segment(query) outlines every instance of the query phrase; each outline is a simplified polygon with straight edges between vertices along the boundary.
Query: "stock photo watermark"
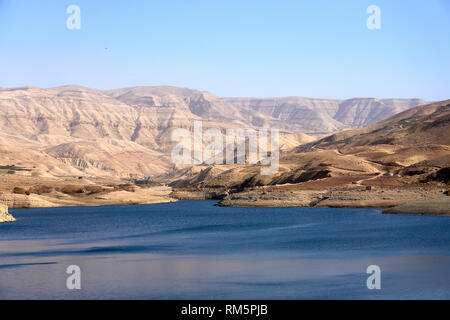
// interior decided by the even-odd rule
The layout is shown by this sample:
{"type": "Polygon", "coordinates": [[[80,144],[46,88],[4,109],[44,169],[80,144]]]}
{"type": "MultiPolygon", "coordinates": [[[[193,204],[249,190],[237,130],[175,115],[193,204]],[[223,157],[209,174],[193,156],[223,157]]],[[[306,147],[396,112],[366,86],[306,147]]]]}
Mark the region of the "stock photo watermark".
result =
{"type": "Polygon", "coordinates": [[[72,265],[67,268],[66,273],[66,274],[70,274],[66,281],[66,286],[68,290],[81,290],[81,268],[76,265],[72,265]]]}
{"type": "Polygon", "coordinates": [[[367,278],[366,284],[368,289],[371,290],[381,290],[381,268],[377,265],[371,265],[367,267],[366,273],[371,275],[367,278]]]}
{"type": "Polygon", "coordinates": [[[366,9],[366,13],[370,15],[367,19],[366,24],[367,28],[370,30],[380,30],[381,28],[381,10],[379,6],[375,5],[371,5],[366,9]]]}
{"type": "Polygon", "coordinates": [[[80,30],[81,28],[81,10],[79,6],[77,5],[71,5],[67,7],[66,12],[66,13],[70,15],[67,19],[66,21],[66,25],[67,29],[72,30],[80,30]]]}
{"type": "Polygon", "coordinates": [[[216,128],[210,128],[204,131],[202,121],[194,121],[193,133],[186,129],[178,128],[173,131],[171,136],[172,142],[178,142],[171,152],[171,158],[173,163],[178,164],[191,165],[210,164],[259,164],[265,166],[261,168],[261,175],[272,175],[277,173],[279,169],[279,129],[271,129],[269,134],[269,129],[261,129],[257,130],[251,129],[226,129],[225,138],[221,130],[216,128]],[[270,150],[268,147],[270,139],[270,150]]]}
{"type": "MultiPolygon", "coordinates": [[[[81,268],[76,265],[72,265],[66,268],[66,274],[70,275],[67,278],[66,282],[66,286],[68,290],[81,290],[81,268]]],[[[366,273],[370,275],[367,279],[366,283],[367,289],[372,290],[381,290],[381,268],[377,265],[371,265],[366,268],[366,273]]]]}
{"type": "MultiPolygon", "coordinates": [[[[72,30],[81,30],[81,10],[79,6],[72,4],[67,7],[66,12],[69,16],[66,21],[66,25],[67,29],[72,30]]],[[[370,15],[366,21],[366,25],[369,30],[381,30],[381,10],[379,6],[375,5],[369,5],[366,10],[366,14],[370,15]]]]}

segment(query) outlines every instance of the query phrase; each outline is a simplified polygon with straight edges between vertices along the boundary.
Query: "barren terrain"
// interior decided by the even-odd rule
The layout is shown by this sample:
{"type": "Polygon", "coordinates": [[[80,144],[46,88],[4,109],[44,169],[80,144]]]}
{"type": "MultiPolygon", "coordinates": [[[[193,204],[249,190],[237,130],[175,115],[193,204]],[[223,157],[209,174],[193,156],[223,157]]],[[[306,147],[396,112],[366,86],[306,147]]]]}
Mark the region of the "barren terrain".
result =
{"type": "Polygon", "coordinates": [[[425,105],[421,99],[365,99],[333,100],[292,97],[267,99],[245,98],[221,98],[207,92],[173,87],[138,87],[104,91],[74,86],[46,89],[29,87],[0,90],[0,203],[12,208],[149,203],[173,201],[177,199],[219,199],[221,205],[256,206],[392,207],[418,200],[447,199],[450,161],[450,100],[425,105]],[[174,165],[169,157],[175,142],[170,139],[175,128],[192,129],[194,121],[202,121],[203,129],[218,128],[223,132],[227,129],[280,129],[280,167],[277,175],[265,176],[260,174],[261,164],[174,165]]]}

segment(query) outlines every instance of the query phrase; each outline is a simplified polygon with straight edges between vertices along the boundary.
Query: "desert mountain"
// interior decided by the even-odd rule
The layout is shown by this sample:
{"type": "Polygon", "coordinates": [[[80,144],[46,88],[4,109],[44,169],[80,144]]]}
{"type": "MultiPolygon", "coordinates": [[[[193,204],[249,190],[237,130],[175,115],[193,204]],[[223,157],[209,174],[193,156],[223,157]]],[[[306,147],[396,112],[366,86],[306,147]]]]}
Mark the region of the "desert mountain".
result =
{"type": "Polygon", "coordinates": [[[410,146],[425,145],[431,145],[446,146],[450,145],[449,124],[450,126],[450,100],[444,101],[410,109],[387,119],[366,127],[354,130],[343,131],[326,137],[315,142],[298,147],[298,151],[302,151],[318,149],[327,149],[339,147],[344,150],[361,146],[390,145],[410,146]]]}
{"type": "Polygon", "coordinates": [[[120,178],[155,176],[165,176],[173,169],[170,160],[170,152],[174,144],[171,140],[172,130],[176,128],[191,129],[195,120],[201,120],[205,129],[209,127],[224,130],[228,128],[278,128],[284,134],[281,139],[281,150],[287,150],[317,139],[312,137],[344,129],[358,128],[375,122],[423,103],[421,99],[393,99],[387,100],[367,99],[334,100],[293,97],[260,99],[254,98],[220,98],[208,92],[174,87],[136,87],[105,91],[76,86],[64,86],[50,89],[27,87],[0,90],[0,144],[3,151],[0,155],[0,165],[17,165],[29,168],[34,175],[113,177],[120,178]]]}
{"type": "Polygon", "coordinates": [[[417,107],[398,114],[390,118],[363,128],[339,132],[310,143],[304,144],[282,154],[279,173],[272,176],[260,176],[260,166],[216,166],[206,167],[198,173],[189,172],[184,179],[178,179],[172,182],[172,186],[205,189],[212,188],[234,189],[241,190],[248,187],[287,185],[303,188],[320,188],[341,187],[346,185],[389,186],[406,186],[434,181],[448,183],[450,160],[450,100],[417,107]]]}
{"type": "Polygon", "coordinates": [[[347,128],[357,128],[371,124],[408,109],[426,103],[420,99],[386,99],[382,100],[370,98],[356,98],[347,100],[327,99],[319,99],[296,97],[268,98],[220,98],[208,92],[165,86],[163,87],[135,87],[109,91],[105,93],[129,105],[153,107],[158,106],[171,106],[191,113],[203,119],[211,119],[242,124],[255,127],[274,127],[286,132],[301,132],[311,135],[323,134],[347,128]]]}

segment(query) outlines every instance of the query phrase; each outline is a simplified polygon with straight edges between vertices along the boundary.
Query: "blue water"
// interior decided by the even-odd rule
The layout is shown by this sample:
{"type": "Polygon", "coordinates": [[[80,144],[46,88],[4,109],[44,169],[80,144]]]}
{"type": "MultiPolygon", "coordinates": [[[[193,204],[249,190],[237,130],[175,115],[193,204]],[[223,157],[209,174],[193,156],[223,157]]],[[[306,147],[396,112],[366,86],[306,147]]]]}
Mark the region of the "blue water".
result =
{"type": "Polygon", "coordinates": [[[214,207],[215,201],[181,201],[176,203],[130,206],[89,207],[74,207],[22,210],[10,210],[19,221],[0,225],[0,299],[450,299],[450,217],[382,215],[379,210],[359,209],[298,208],[232,208],[214,207]],[[72,264],[81,267],[81,290],[67,290],[66,285],[66,268],[72,264]],[[369,290],[366,285],[367,275],[366,270],[369,265],[378,265],[381,269],[381,290],[369,290]]]}

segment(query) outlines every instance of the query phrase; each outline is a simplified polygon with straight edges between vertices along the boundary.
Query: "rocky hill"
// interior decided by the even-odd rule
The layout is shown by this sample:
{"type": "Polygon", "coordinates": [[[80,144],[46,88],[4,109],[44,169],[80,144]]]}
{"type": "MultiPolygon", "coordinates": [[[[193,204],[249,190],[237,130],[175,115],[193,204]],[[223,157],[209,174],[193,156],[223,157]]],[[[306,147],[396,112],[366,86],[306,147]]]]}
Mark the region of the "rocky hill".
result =
{"type": "Polygon", "coordinates": [[[29,87],[0,89],[0,147],[4,151],[0,155],[0,165],[16,165],[31,168],[32,174],[44,176],[81,176],[129,178],[165,176],[171,169],[170,152],[174,144],[171,140],[171,132],[176,128],[191,129],[195,120],[202,120],[204,128],[218,128],[223,131],[228,128],[279,128],[283,134],[281,149],[286,150],[314,140],[316,136],[344,129],[361,127],[423,103],[421,99],[392,99],[388,100],[368,99],[334,100],[292,97],[267,99],[249,98],[221,98],[207,92],[174,87],[136,87],[105,91],[76,86],[64,86],[47,89],[29,87]]]}
{"type": "Polygon", "coordinates": [[[381,207],[402,204],[415,200],[440,199],[449,182],[450,152],[450,100],[426,105],[419,99],[394,99],[382,100],[365,98],[334,100],[293,97],[277,98],[221,98],[207,92],[173,87],[137,87],[106,91],[73,86],[46,89],[29,87],[0,90],[0,201],[11,208],[71,205],[102,205],[161,202],[185,199],[223,198],[222,205],[307,206],[358,206],[381,207]],[[261,176],[261,164],[174,165],[171,160],[171,152],[175,144],[171,139],[173,130],[180,128],[192,131],[195,121],[202,121],[203,129],[218,128],[222,134],[228,129],[281,129],[279,170],[275,175],[261,176]]]}
{"type": "Polygon", "coordinates": [[[206,189],[217,188],[241,190],[252,187],[285,185],[291,188],[324,188],[348,186],[370,186],[391,187],[426,184],[435,182],[447,184],[449,180],[450,154],[450,100],[440,102],[414,108],[372,125],[360,129],[344,131],[327,136],[314,142],[304,144],[281,154],[279,174],[271,176],[260,176],[260,166],[209,166],[196,173],[191,172],[183,179],[178,179],[171,183],[174,187],[206,189]]]}

